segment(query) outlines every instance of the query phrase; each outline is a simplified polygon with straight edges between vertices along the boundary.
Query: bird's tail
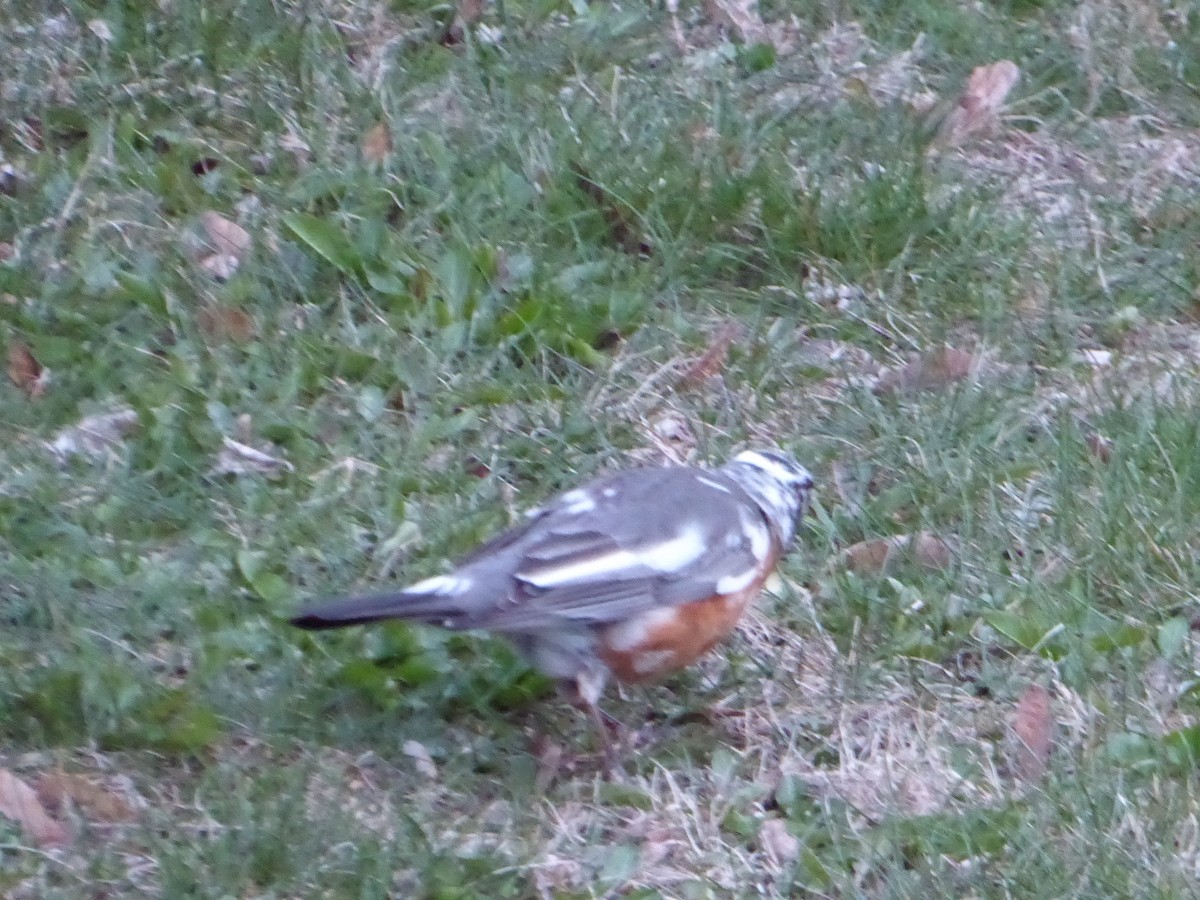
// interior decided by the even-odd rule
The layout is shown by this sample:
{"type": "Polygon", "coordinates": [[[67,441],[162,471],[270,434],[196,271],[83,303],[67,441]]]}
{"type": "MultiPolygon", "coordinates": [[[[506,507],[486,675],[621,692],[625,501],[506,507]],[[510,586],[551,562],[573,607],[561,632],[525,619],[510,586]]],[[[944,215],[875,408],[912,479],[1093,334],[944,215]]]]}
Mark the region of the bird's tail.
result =
{"type": "Polygon", "coordinates": [[[320,603],[305,608],[290,619],[291,624],[304,629],[315,630],[329,629],[396,619],[425,622],[451,628],[462,627],[463,609],[452,598],[442,595],[408,591],[399,591],[349,597],[320,603]]]}

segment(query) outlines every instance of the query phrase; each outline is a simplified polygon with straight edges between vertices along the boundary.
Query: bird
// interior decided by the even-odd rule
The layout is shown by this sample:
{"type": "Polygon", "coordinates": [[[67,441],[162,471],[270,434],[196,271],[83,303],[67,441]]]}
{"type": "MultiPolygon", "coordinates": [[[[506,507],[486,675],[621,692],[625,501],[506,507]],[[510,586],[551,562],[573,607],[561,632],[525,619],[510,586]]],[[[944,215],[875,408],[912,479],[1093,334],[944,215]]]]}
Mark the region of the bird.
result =
{"type": "Polygon", "coordinates": [[[633,683],[657,679],[690,665],[726,638],[793,543],[797,526],[811,500],[815,479],[790,454],[771,448],[745,450],[717,469],[683,466],[633,468],[605,475],[562,493],[527,513],[525,521],[487,541],[447,571],[399,589],[321,602],[302,609],[289,620],[301,629],[320,630],[402,619],[457,631],[478,629],[507,637],[533,668],[557,681],[566,699],[591,716],[609,768],[616,762],[600,700],[609,677],[633,683]]]}

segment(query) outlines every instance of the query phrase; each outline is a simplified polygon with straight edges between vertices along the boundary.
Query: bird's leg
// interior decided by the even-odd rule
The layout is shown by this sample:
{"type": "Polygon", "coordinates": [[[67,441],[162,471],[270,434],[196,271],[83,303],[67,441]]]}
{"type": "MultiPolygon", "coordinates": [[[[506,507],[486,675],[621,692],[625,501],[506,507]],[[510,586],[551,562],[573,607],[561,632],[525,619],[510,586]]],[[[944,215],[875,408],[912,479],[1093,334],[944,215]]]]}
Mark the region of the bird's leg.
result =
{"type": "Polygon", "coordinates": [[[600,709],[599,701],[605,682],[605,673],[583,672],[570,679],[564,680],[561,685],[563,694],[572,705],[586,712],[593,723],[605,762],[605,769],[610,774],[617,770],[618,760],[617,752],[623,727],[620,722],[600,709]],[[615,744],[612,736],[614,732],[618,736],[615,744]]]}

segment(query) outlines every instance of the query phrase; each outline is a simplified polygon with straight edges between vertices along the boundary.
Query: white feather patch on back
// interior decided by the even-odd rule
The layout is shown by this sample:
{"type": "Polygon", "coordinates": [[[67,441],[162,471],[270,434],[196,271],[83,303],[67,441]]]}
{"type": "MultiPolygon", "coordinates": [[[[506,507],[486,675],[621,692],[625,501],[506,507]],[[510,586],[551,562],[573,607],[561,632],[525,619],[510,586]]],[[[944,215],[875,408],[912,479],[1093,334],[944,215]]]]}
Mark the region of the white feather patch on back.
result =
{"type": "Polygon", "coordinates": [[[560,507],[569,514],[576,515],[592,511],[596,508],[596,501],[588,491],[581,489],[574,489],[562,495],[559,501],[560,507]]]}
{"type": "Polygon", "coordinates": [[[518,576],[525,582],[539,588],[548,588],[592,579],[629,569],[644,567],[663,572],[678,571],[702,555],[706,549],[702,534],[697,529],[688,529],[676,537],[641,549],[637,552],[619,550],[550,568],[544,568],[518,576]]]}
{"type": "Polygon", "coordinates": [[[721,578],[716,582],[715,589],[718,594],[725,595],[736,593],[749,586],[760,573],[756,567],[742,573],[727,575],[721,578]]]}
{"type": "Polygon", "coordinates": [[[442,575],[429,578],[409,586],[405,591],[409,593],[447,595],[461,594],[470,588],[473,582],[471,578],[463,575],[442,575]]]}
{"type": "Polygon", "coordinates": [[[636,566],[639,558],[628,551],[620,550],[551,568],[539,569],[532,573],[518,573],[518,577],[525,582],[539,588],[548,588],[579,581],[587,580],[636,566]]]}
{"type": "Polygon", "coordinates": [[[707,548],[702,534],[697,528],[687,528],[676,537],[659,544],[646,547],[637,554],[639,561],[644,565],[657,570],[667,572],[679,571],[689,563],[697,559],[706,552],[707,548]]]}
{"type": "Polygon", "coordinates": [[[730,493],[730,489],[725,485],[721,483],[703,476],[697,476],[696,480],[705,485],[724,493],[730,493]]]}

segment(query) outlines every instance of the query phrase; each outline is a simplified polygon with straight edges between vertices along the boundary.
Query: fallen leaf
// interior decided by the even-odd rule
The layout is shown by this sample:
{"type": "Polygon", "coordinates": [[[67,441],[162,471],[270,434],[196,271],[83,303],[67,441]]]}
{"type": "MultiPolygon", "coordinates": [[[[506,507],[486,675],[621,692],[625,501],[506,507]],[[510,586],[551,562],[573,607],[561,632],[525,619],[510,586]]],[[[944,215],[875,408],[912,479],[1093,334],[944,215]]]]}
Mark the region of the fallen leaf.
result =
{"type": "Polygon", "coordinates": [[[758,839],[762,847],[775,862],[780,865],[788,863],[796,859],[799,855],[801,848],[801,841],[789,832],[785,820],[776,818],[764,820],[759,830],[758,839]]]}
{"type": "Polygon", "coordinates": [[[56,770],[42,775],[35,785],[37,796],[45,807],[60,814],[70,801],[89,819],[105,823],[117,823],[134,821],[137,813],[124,798],[83,775],[56,770]]]}
{"type": "Polygon", "coordinates": [[[35,358],[29,346],[19,340],[13,339],[9,341],[7,357],[7,371],[10,381],[32,398],[38,398],[44,394],[49,381],[49,374],[35,358]]]}
{"type": "Polygon", "coordinates": [[[962,143],[967,136],[993,124],[997,119],[1005,99],[1020,78],[1020,69],[1014,62],[1003,60],[992,64],[978,67],[973,70],[961,97],[942,123],[938,140],[944,146],[956,146],[962,143]]]}
{"type": "Polygon", "coordinates": [[[1112,351],[1101,349],[1083,349],[1072,354],[1071,361],[1076,364],[1084,365],[1096,368],[1103,368],[1108,366],[1112,363],[1113,355],[1112,351]]]}
{"type": "Polygon", "coordinates": [[[1089,453],[1101,462],[1106,463],[1110,462],[1112,456],[1113,446],[1112,441],[1098,432],[1090,432],[1086,437],[1086,443],[1089,453]]]}
{"type": "Polygon", "coordinates": [[[921,355],[903,366],[884,372],[877,380],[873,391],[878,395],[909,391],[920,391],[944,388],[969,377],[975,369],[977,362],[976,356],[968,352],[948,347],[942,347],[921,355]]]}
{"type": "Polygon", "coordinates": [[[750,45],[762,42],[765,32],[765,27],[758,10],[758,0],[709,0],[710,13],[716,18],[724,21],[735,29],[744,44],[750,45]]]}
{"type": "Polygon", "coordinates": [[[12,244],[8,242],[0,242],[0,262],[4,262],[12,258],[15,254],[15,250],[12,244]]]}
{"type": "Polygon", "coordinates": [[[438,777],[438,770],[427,748],[419,742],[414,740],[406,740],[402,747],[402,752],[414,761],[415,768],[422,775],[432,781],[436,781],[438,777]]]}
{"type": "Polygon", "coordinates": [[[228,340],[244,344],[254,338],[256,332],[254,319],[247,312],[233,307],[223,306],[209,306],[199,312],[198,323],[201,330],[210,338],[218,340],[228,340]]]}
{"type": "Polygon", "coordinates": [[[533,868],[532,879],[538,897],[544,898],[569,895],[568,888],[578,888],[587,882],[588,874],[582,863],[577,860],[559,856],[553,853],[546,853],[533,868]]]}
{"type": "Polygon", "coordinates": [[[225,437],[216,462],[210,471],[212,475],[227,475],[260,474],[275,475],[285,472],[294,472],[294,466],[288,461],[274,457],[247,444],[225,437]]]}
{"type": "Polygon", "coordinates": [[[194,175],[201,176],[210,173],[220,166],[220,160],[210,157],[201,157],[192,163],[191,168],[194,175]]]}
{"type": "Polygon", "coordinates": [[[392,150],[392,141],[390,129],[386,122],[380,121],[367,131],[362,142],[362,156],[370,162],[381,163],[386,161],[392,150]]]}
{"type": "Polygon", "coordinates": [[[557,778],[563,769],[566,762],[564,748],[562,744],[543,734],[538,734],[534,738],[532,747],[537,764],[537,769],[535,779],[535,791],[539,795],[547,791],[557,778]]]}
{"type": "Polygon", "coordinates": [[[443,33],[438,42],[443,46],[452,46],[462,43],[465,39],[467,27],[480,21],[486,5],[486,0],[459,0],[454,17],[443,33]]]}
{"type": "Polygon", "coordinates": [[[0,769],[0,814],[19,824],[26,835],[38,846],[60,846],[69,843],[69,837],[64,825],[50,817],[39,800],[35,791],[9,771],[0,769]]]}
{"type": "Polygon", "coordinates": [[[105,20],[97,18],[89,21],[87,24],[88,29],[100,40],[105,43],[110,43],[113,39],[113,34],[111,29],[105,20]]]}
{"type": "Polygon", "coordinates": [[[711,340],[708,347],[702,355],[692,362],[680,377],[680,383],[687,385],[701,385],[722,372],[730,349],[743,332],[741,324],[732,320],[725,323],[711,340]]]}
{"type": "Polygon", "coordinates": [[[682,461],[697,444],[695,435],[687,419],[680,413],[668,410],[656,418],[651,424],[651,437],[659,448],[672,459],[682,461]]]}
{"type": "Polygon", "coordinates": [[[239,258],[231,254],[218,253],[205,256],[199,260],[198,265],[208,275],[218,282],[228,281],[236,272],[240,263],[239,258]]]}
{"type": "Polygon", "coordinates": [[[878,575],[889,571],[898,559],[909,559],[926,568],[934,570],[946,570],[953,562],[953,550],[946,541],[928,532],[921,532],[915,535],[900,535],[859,542],[843,550],[838,558],[844,568],[862,575],[878,575]]]}
{"type": "Polygon", "coordinates": [[[201,222],[208,237],[215,250],[220,254],[232,256],[240,260],[250,249],[253,243],[251,235],[238,224],[214,211],[209,210],[201,213],[201,222]]]}
{"type": "Polygon", "coordinates": [[[948,543],[929,532],[920,532],[912,540],[908,549],[913,559],[920,565],[928,569],[941,570],[949,569],[953,561],[953,553],[948,543]]]}
{"type": "Polygon", "coordinates": [[[638,238],[628,221],[628,207],[618,201],[608,190],[592,179],[591,175],[579,164],[572,162],[570,168],[579,190],[596,204],[608,227],[613,243],[624,252],[649,257],[653,251],[649,243],[638,238]]]}
{"type": "Polygon", "coordinates": [[[62,459],[79,453],[95,459],[115,447],[118,442],[132,432],[138,424],[138,416],[135,410],[127,407],[112,412],[85,417],[76,425],[64,429],[46,446],[62,459]]]}
{"type": "Polygon", "coordinates": [[[1040,779],[1046,771],[1052,750],[1054,725],[1051,712],[1050,697],[1046,688],[1034,682],[1025,691],[1017,703],[1012,727],[1016,741],[1014,767],[1017,776],[1026,783],[1040,779]]]}

